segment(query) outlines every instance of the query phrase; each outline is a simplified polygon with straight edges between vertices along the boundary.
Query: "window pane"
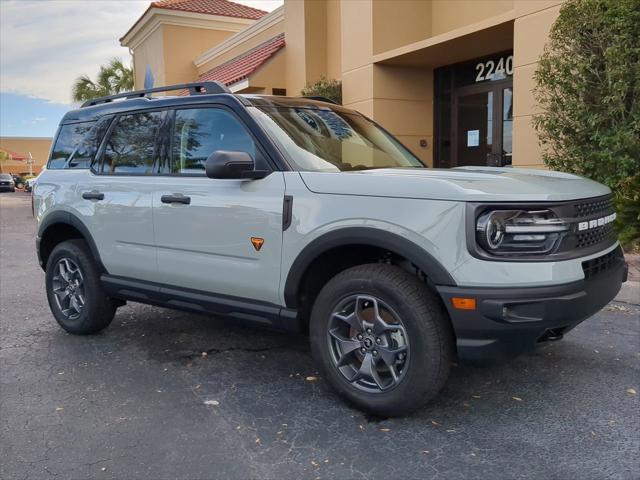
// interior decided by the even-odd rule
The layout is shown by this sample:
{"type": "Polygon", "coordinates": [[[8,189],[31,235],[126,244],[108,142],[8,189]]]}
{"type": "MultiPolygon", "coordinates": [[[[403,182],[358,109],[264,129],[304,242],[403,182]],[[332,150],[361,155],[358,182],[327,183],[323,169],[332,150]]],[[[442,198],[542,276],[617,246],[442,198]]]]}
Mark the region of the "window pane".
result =
{"type": "Polygon", "coordinates": [[[125,115],[116,120],[118,122],[107,141],[104,153],[102,171],[106,173],[127,173],[146,174],[152,172],[156,155],[155,146],[156,134],[164,119],[164,112],[147,112],[137,114],[125,115]]]}
{"type": "Polygon", "coordinates": [[[65,125],[61,127],[49,160],[47,167],[49,169],[60,169],[65,168],[67,161],[76,148],[82,141],[85,136],[94,126],[95,122],[84,122],[65,125]]]}
{"type": "Polygon", "coordinates": [[[85,136],[72,155],[68,162],[67,168],[74,169],[78,169],[89,168],[94,158],[101,141],[105,134],[111,121],[111,117],[102,117],[85,136]]]}
{"type": "Polygon", "coordinates": [[[256,157],[256,149],[253,140],[236,118],[232,114],[220,109],[209,108],[201,109],[180,110],[176,112],[175,127],[171,173],[183,173],[188,174],[199,173],[203,174],[207,158],[217,150],[236,151],[247,152],[255,161],[256,157]]]}
{"type": "Polygon", "coordinates": [[[512,141],[513,119],[513,92],[511,87],[504,89],[503,90],[503,128],[502,151],[503,159],[502,161],[503,165],[512,165],[512,141]]]}

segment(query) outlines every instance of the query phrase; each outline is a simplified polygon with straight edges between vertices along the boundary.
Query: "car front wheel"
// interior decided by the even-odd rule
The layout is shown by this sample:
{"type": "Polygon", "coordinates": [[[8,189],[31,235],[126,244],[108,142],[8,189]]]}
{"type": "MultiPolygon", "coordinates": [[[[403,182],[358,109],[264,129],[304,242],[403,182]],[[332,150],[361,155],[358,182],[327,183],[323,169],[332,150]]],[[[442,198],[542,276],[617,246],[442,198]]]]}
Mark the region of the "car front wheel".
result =
{"type": "Polygon", "coordinates": [[[422,406],[440,391],[447,379],[454,352],[453,334],[449,320],[439,298],[416,276],[396,266],[384,264],[371,264],[354,267],[340,273],[326,284],[317,297],[311,316],[311,340],[312,352],[326,379],[342,397],[362,410],[381,416],[393,416],[405,414],[422,406]]]}
{"type": "Polygon", "coordinates": [[[110,324],[115,314],[116,304],[106,295],[100,282],[99,271],[85,242],[81,240],[71,240],[62,242],[55,247],[47,260],[46,273],[46,288],[48,301],[51,310],[59,325],[69,333],[82,335],[96,333],[105,328],[110,324]]]}

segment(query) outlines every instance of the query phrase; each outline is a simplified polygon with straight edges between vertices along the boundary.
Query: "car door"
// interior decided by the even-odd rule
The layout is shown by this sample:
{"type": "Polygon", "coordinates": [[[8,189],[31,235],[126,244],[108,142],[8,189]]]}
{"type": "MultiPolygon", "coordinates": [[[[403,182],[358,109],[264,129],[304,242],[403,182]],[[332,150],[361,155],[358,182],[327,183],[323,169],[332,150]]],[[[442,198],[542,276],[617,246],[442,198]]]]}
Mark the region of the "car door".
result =
{"type": "Polygon", "coordinates": [[[88,181],[79,186],[87,211],[91,212],[90,227],[104,266],[111,275],[151,281],[157,279],[157,263],[153,232],[152,207],[153,181],[158,177],[153,174],[157,169],[157,138],[165,120],[166,111],[153,111],[118,115],[113,121],[88,181]]]}
{"type": "Polygon", "coordinates": [[[231,111],[221,107],[175,109],[168,166],[164,165],[153,195],[155,241],[158,257],[158,278],[165,284],[212,293],[276,303],[278,299],[282,237],[282,216],[285,185],[282,172],[274,171],[261,180],[212,179],[205,177],[204,166],[207,158],[216,150],[243,151],[252,156],[258,169],[270,169],[263,152],[245,126],[231,111]]]}

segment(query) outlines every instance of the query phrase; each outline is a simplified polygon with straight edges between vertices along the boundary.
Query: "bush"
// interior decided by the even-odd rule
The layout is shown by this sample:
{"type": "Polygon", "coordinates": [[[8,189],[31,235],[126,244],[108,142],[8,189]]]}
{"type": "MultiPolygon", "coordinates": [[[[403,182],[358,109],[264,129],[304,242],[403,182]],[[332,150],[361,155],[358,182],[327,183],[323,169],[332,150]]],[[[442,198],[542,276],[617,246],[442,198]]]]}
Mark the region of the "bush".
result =
{"type": "Polygon", "coordinates": [[[615,199],[617,214],[617,220],[620,242],[630,251],[634,251],[640,253],[640,173],[622,183],[616,192],[615,199]]]}
{"type": "Polygon", "coordinates": [[[342,104],[342,86],[340,81],[334,79],[330,80],[322,76],[318,81],[312,84],[308,84],[301,92],[301,96],[318,96],[327,98],[339,104],[342,104]]]}
{"type": "MultiPolygon", "coordinates": [[[[541,113],[534,116],[534,122],[543,150],[543,160],[550,168],[586,176],[609,186],[615,191],[619,207],[628,215],[637,219],[640,214],[637,198],[638,179],[630,179],[640,173],[640,0],[568,0],[561,8],[560,13],[550,32],[549,41],[539,62],[535,75],[535,97],[541,108],[541,113]]],[[[628,229],[619,221],[620,233],[628,242],[638,238],[638,230],[628,229]]]]}

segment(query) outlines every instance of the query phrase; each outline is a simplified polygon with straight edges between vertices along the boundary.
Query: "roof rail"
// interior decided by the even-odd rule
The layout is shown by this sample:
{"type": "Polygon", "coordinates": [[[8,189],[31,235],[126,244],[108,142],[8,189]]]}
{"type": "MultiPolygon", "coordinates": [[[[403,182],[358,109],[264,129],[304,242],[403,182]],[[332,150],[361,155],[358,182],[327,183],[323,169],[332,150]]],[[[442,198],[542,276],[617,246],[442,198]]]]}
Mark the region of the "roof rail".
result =
{"type": "Polygon", "coordinates": [[[225,93],[232,93],[224,84],[217,81],[212,82],[190,83],[173,85],[142,90],[125,92],[113,95],[92,99],[85,102],[81,105],[81,108],[108,103],[121,98],[127,99],[147,97],[154,93],[178,90],[188,90],[190,95],[225,93]]]}
{"type": "Polygon", "coordinates": [[[340,105],[335,101],[333,100],[323,96],[303,96],[302,98],[325,102],[337,105],[340,105]]]}

